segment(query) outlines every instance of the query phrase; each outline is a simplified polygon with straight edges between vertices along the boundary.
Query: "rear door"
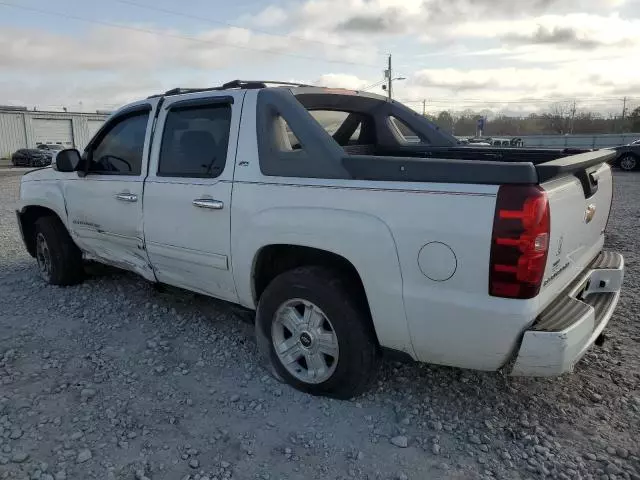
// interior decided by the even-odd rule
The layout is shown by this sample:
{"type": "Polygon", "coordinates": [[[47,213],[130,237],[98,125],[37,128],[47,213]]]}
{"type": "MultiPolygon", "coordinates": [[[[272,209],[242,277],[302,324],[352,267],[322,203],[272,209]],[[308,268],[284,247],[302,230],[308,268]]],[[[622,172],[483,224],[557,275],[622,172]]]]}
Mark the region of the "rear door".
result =
{"type": "Polygon", "coordinates": [[[143,181],[146,174],[150,131],[158,99],[150,99],[133,105],[114,115],[90,142],[83,155],[87,167],[85,176],[74,176],[64,181],[65,199],[71,233],[75,241],[81,248],[104,262],[137,272],[150,280],[154,279],[144,248],[142,225],[142,197],[143,181]]]}
{"type": "Polygon", "coordinates": [[[241,111],[245,91],[221,92],[209,92],[166,98],[158,117],[153,143],[150,170],[144,187],[144,232],[147,251],[157,279],[165,283],[232,301],[238,299],[231,270],[230,221],[232,184],[241,111]]]}

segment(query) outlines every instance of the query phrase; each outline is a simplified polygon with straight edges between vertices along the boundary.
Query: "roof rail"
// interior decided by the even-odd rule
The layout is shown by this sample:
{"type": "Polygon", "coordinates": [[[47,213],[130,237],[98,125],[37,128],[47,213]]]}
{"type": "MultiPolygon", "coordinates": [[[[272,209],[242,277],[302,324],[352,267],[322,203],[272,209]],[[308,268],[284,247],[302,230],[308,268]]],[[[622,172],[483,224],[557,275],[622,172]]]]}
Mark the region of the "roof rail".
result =
{"type": "Polygon", "coordinates": [[[204,88],[177,88],[171,89],[161,94],[152,95],[147,98],[151,98],[184,94],[211,91],[217,91],[231,89],[257,89],[266,88],[270,85],[302,87],[312,87],[312,85],[290,82],[273,81],[263,80],[241,80],[237,79],[225,83],[221,86],[204,88]]]}
{"type": "Polygon", "coordinates": [[[266,80],[234,80],[223,84],[222,89],[235,88],[243,88],[247,89],[258,88],[266,88],[270,84],[278,86],[312,87],[312,85],[305,84],[292,82],[274,81],[266,80]]]}

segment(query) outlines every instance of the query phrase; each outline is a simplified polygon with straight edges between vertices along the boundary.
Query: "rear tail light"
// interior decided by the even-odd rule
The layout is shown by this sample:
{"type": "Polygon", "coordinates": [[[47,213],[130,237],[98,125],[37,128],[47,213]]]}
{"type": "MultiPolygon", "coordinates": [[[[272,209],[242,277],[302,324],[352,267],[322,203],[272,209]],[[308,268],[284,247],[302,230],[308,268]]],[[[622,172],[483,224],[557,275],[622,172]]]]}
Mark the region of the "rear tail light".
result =
{"type": "Polygon", "coordinates": [[[549,204],[546,192],[538,186],[516,186],[506,185],[499,188],[494,219],[490,258],[489,291],[490,295],[500,297],[526,299],[535,297],[540,289],[546,265],[550,235],[550,219],[549,204]]]}

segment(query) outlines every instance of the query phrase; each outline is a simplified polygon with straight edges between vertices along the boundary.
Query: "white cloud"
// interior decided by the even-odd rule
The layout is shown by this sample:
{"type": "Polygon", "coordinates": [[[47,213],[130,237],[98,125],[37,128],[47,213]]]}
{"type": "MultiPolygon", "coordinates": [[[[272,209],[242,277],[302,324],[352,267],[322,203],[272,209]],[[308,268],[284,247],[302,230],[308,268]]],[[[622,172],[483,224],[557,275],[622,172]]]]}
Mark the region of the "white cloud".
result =
{"type": "Polygon", "coordinates": [[[100,27],[89,29],[78,38],[36,30],[16,29],[8,28],[0,30],[0,67],[15,70],[30,71],[34,70],[41,71],[53,70],[70,72],[103,70],[114,71],[141,71],[183,68],[206,69],[219,68],[244,62],[267,62],[284,59],[288,55],[322,59],[333,61],[357,62],[372,61],[374,54],[373,48],[365,46],[346,49],[341,47],[315,43],[307,43],[303,40],[252,32],[248,30],[234,27],[207,30],[194,35],[186,35],[173,30],[157,30],[144,26],[133,26],[123,29],[100,27]]]}
{"type": "Polygon", "coordinates": [[[322,86],[351,89],[355,90],[364,88],[364,87],[373,83],[359,78],[354,75],[329,73],[323,75],[313,82],[315,85],[322,86]]]}
{"type": "Polygon", "coordinates": [[[270,5],[256,15],[243,17],[250,25],[258,27],[274,27],[282,25],[287,19],[288,15],[281,7],[270,5]]]}
{"type": "MultiPolygon", "coordinates": [[[[613,112],[621,112],[623,95],[640,99],[640,65],[629,69],[627,61],[595,61],[588,66],[562,65],[550,68],[530,67],[483,68],[475,69],[436,68],[417,71],[405,82],[396,82],[394,86],[395,98],[407,102],[411,107],[421,110],[422,100],[426,101],[428,111],[454,110],[459,111],[469,109],[477,111],[486,108],[494,112],[535,112],[548,110],[554,103],[576,101],[579,109],[613,112]]],[[[324,85],[357,89],[375,82],[375,79],[364,79],[351,75],[336,73],[322,76],[317,83],[324,85]]],[[[384,93],[379,89],[371,89],[377,93],[384,93]]]]}
{"type": "Polygon", "coordinates": [[[506,21],[474,21],[462,23],[448,31],[449,37],[462,38],[484,38],[504,40],[508,43],[535,44],[569,48],[581,48],[592,49],[613,46],[622,48],[627,47],[637,47],[640,43],[640,19],[623,19],[617,14],[605,16],[582,13],[575,13],[566,15],[549,15],[506,21]]]}
{"type": "MultiPolygon", "coordinates": [[[[314,29],[320,31],[338,31],[344,33],[376,35],[425,35],[432,31],[440,31],[453,25],[464,23],[469,19],[511,20],[516,19],[525,19],[545,14],[561,14],[585,11],[595,12],[602,14],[625,5],[629,0],[531,0],[527,2],[515,2],[511,0],[308,0],[298,7],[293,7],[287,11],[288,19],[287,23],[291,28],[306,29],[314,29]]],[[[271,7],[267,7],[262,13],[270,11],[271,7]]]]}

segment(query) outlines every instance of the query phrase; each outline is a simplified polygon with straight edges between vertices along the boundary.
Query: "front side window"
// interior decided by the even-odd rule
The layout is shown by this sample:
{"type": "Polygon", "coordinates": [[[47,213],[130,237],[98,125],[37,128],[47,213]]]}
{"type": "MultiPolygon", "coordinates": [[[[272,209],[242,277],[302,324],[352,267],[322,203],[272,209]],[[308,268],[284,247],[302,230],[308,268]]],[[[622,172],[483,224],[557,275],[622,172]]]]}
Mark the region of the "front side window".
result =
{"type": "Polygon", "coordinates": [[[130,115],[115,124],[109,129],[89,152],[89,172],[99,174],[140,175],[149,112],[146,111],[130,115]]]}
{"type": "Polygon", "coordinates": [[[231,104],[215,104],[188,107],[173,109],[168,112],[163,133],[158,172],[158,176],[215,178],[221,174],[225,167],[229,140],[231,120],[231,104]]]}

